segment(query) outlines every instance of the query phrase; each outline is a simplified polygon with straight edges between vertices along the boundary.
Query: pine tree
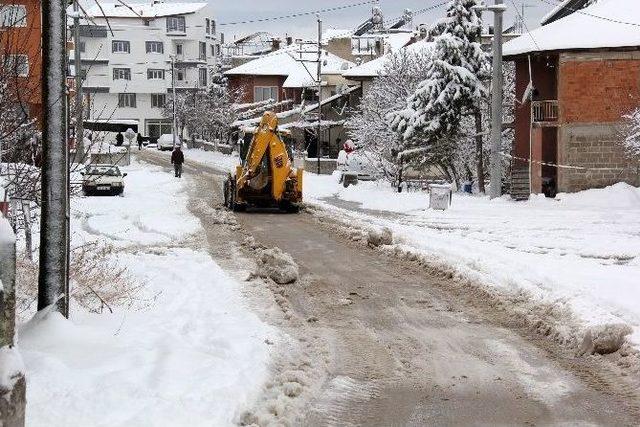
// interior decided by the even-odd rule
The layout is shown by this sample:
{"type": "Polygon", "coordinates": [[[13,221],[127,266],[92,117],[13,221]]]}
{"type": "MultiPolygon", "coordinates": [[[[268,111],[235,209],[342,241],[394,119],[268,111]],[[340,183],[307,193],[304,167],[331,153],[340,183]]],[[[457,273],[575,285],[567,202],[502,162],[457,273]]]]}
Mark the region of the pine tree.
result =
{"type": "MultiPolygon", "coordinates": [[[[452,0],[449,4],[446,17],[437,23],[430,32],[429,37],[434,44],[425,79],[408,99],[405,108],[391,113],[387,116],[392,128],[401,134],[404,150],[402,154],[424,163],[435,162],[449,169],[453,166],[453,157],[455,157],[456,141],[459,137],[461,120],[464,115],[473,114],[479,110],[481,100],[487,97],[487,90],[483,82],[489,74],[489,63],[487,54],[481,49],[480,38],[481,24],[477,12],[472,8],[477,4],[476,0],[452,0]]],[[[455,170],[450,174],[457,175],[455,170]]]]}

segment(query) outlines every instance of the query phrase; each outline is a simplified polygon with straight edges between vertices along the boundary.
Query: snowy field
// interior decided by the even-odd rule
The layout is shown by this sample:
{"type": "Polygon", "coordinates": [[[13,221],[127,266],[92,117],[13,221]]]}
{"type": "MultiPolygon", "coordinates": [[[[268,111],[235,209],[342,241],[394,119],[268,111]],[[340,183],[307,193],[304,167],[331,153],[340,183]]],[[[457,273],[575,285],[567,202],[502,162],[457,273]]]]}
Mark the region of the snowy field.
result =
{"type": "Polygon", "coordinates": [[[91,314],[72,307],[71,321],[55,313],[41,313],[20,328],[19,341],[27,371],[28,391],[27,426],[148,426],[181,425],[199,426],[230,425],[239,414],[259,393],[266,379],[271,347],[265,344],[266,339],[277,341],[279,333],[260,321],[248,308],[241,292],[241,285],[224,273],[208,254],[196,234],[202,234],[201,224],[187,209],[186,183],[157,167],[135,164],[123,170],[127,172],[125,197],[95,197],[74,199],[72,210],[73,246],[96,241],[112,244],[118,248],[117,263],[128,267],[130,273],[143,287],[141,298],[146,302],[137,308],[115,308],[113,313],[91,314]]]}
{"type": "Polygon", "coordinates": [[[514,202],[507,197],[491,201],[487,198],[455,194],[451,208],[443,212],[428,209],[429,195],[421,192],[396,193],[385,183],[364,182],[346,189],[338,185],[335,177],[306,174],[306,199],[337,214],[369,226],[390,228],[394,233],[394,243],[410,248],[453,267],[463,276],[514,295],[523,291],[534,301],[570,309],[585,326],[625,322],[635,330],[630,340],[640,349],[640,220],[640,189],[625,184],[573,194],[559,194],[556,200],[534,195],[528,202],[514,202]],[[348,212],[335,206],[347,201],[359,212],[348,212]]]}
{"type": "MultiPolygon", "coordinates": [[[[490,288],[499,290],[508,295],[526,295],[533,303],[557,307],[575,315],[583,327],[624,322],[635,330],[629,339],[640,349],[640,214],[640,189],[625,184],[573,194],[560,194],[555,200],[536,195],[526,202],[513,202],[508,196],[492,201],[487,198],[455,194],[451,208],[443,212],[428,209],[429,195],[422,192],[395,193],[387,183],[364,182],[346,189],[339,184],[337,177],[305,173],[305,201],[322,207],[331,214],[366,228],[388,227],[394,231],[394,243],[403,248],[426,255],[437,263],[443,263],[455,269],[458,274],[490,288]]],[[[221,156],[227,158],[218,164],[222,169],[230,162],[230,156],[202,152],[198,160],[215,167],[221,156]]]]}

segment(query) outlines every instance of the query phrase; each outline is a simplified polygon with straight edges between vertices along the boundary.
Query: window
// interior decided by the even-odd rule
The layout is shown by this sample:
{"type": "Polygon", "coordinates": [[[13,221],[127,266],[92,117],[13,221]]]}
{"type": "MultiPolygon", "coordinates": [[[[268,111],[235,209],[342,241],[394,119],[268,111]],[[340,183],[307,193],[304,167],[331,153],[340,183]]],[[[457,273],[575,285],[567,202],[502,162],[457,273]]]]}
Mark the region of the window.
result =
{"type": "Polygon", "coordinates": [[[185,33],[185,16],[175,16],[173,17],[167,17],[166,21],[167,33],[185,33]]]}
{"type": "Polygon", "coordinates": [[[205,22],[206,32],[208,34],[210,34],[210,19],[206,18],[205,22]]]}
{"type": "Polygon", "coordinates": [[[82,41],[80,41],[78,45],[79,46],[79,50],[81,53],[85,53],[86,49],[86,42],[82,41]]]}
{"type": "Polygon", "coordinates": [[[210,52],[212,57],[215,56],[216,56],[215,51],[215,45],[210,45],[210,52]]]}
{"type": "Polygon", "coordinates": [[[200,87],[205,87],[207,86],[207,82],[208,72],[207,68],[200,68],[199,71],[199,83],[200,87]]]}
{"type": "Polygon", "coordinates": [[[113,71],[113,80],[131,80],[131,72],[130,68],[114,68],[113,71]]]}
{"type": "Polygon", "coordinates": [[[216,22],[213,18],[211,21],[211,34],[216,34],[216,22]]]}
{"type": "Polygon", "coordinates": [[[0,6],[0,27],[27,27],[27,22],[26,18],[27,16],[26,9],[26,5],[15,5],[5,4],[0,6]]]}
{"type": "Polygon", "coordinates": [[[154,108],[162,108],[165,106],[166,102],[166,94],[151,94],[151,107],[154,108]]]}
{"type": "Polygon", "coordinates": [[[221,54],[221,48],[220,44],[217,44],[216,47],[216,55],[214,56],[220,56],[221,54]]]}
{"type": "Polygon", "coordinates": [[[123,108],[136,108],[136,94],[134,93],[121,93],[119,94],[118,95],[118,107],[123,108]]]}
{"type": "Polygon", "coordinates": [[[10,54],[12,55],[7,55],[3,58],[4,66],[13,75],[20,77],[28,77],[29,73],[29,60],[27,55],[23,54],[10,54]]]}
{"type": "Polygon", "coordinates": [[[157,53],[162,54],[164,53],[163,44],[162,42],[156,41],[146,41],[146,53],[157,53]]]}
{"type": "Polygon", "coordinates": [[[147,72],[147,79],[150,80],[164,80],[165,78],[165,70],[161,69],[148,69],[147,72]]]}
{"type": "Polygon", "coordinates": [[[178,55],[182,55],[183,53],[183,44],[180,43],[175,45],[176,54],[178,55]]]}
{"type": "Polygon", "coordinates": [[[179,81],[184,81],[185,79],[185,71],[181,69],[178,69],[176,73],[176,79],[179,81]]]}
{"type": "Polygon", "coordinates": [[[271,99],[278,101],[278,87],[271,87],[256,86],[254,89],[254,102],[258,102],[265,101],[271,99]]]}
{"type": "Polygon", "coordinates": [[[121,41],[115,40],[113,41],[112,42],[112,53],[130,53],[130,42],[128,41],[121,41]]]}
{"type": "Polygon", "coordinates": [[[204,42],[199,42],[199,59],[204,60],[206,60],[206,43],[204,42]]]}
{"type": "Polygon", "coordinates": [[[81,68],[80,72],[80,76],[83,81],[87,79],[88,71],[88,69],[86,68],[81,68]]]}

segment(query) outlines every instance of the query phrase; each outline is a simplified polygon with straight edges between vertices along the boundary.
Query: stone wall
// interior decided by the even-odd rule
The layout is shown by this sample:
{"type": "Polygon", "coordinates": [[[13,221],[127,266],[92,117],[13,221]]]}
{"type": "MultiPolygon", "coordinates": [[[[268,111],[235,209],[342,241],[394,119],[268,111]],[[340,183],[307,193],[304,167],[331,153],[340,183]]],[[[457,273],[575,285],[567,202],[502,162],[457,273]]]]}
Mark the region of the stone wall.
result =
{"type": "Polygon", "coordinates": [[[559,168],[558,175],[558,191],[563,192],[573,192],[593,188],[602,188],[620,182],[626,182],[633,185],[640,185],[636,169],[625,159],[620,142],[619,124],[581,124],[563,124],[559,130],[559,136],[558,158],[561,165],[579,166],[592,169],[586,170],[559,168]]]}

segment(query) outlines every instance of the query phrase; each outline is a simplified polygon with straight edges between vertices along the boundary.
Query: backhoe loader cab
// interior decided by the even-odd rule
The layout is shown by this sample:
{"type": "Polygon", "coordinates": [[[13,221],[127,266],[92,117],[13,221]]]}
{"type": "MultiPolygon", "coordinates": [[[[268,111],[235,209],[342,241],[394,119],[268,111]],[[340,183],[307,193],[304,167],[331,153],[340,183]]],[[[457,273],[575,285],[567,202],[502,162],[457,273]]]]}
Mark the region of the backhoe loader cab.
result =
{"type": "Polygon", "coordinates": [[[247,207],[276,207],[291,212],[297,211],[302,201],[302,188],[303,170],[293,168],[293,159],[283,140],[285,136],[277,129],[278,123],[277,116],[272,112],[266,112],[263,117],[247,147],[241,147],[241,164],[236,167],[235,173],[230,173],[224,185],[225,206],[235,211],[241,210],[247,207]]]}

